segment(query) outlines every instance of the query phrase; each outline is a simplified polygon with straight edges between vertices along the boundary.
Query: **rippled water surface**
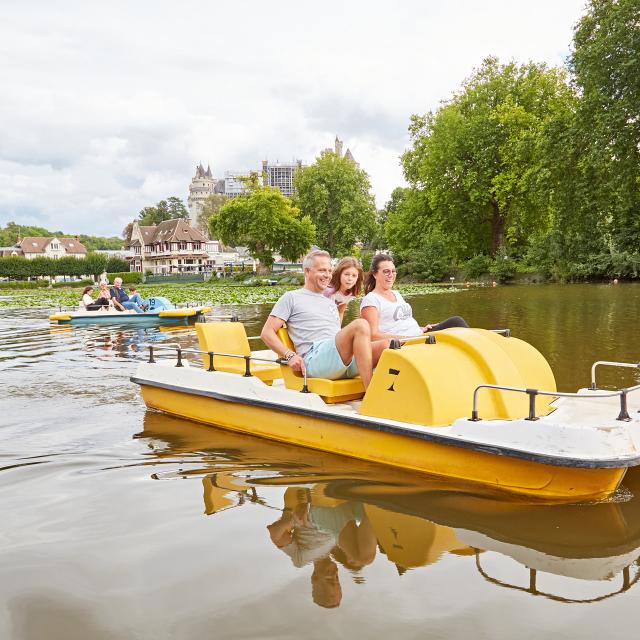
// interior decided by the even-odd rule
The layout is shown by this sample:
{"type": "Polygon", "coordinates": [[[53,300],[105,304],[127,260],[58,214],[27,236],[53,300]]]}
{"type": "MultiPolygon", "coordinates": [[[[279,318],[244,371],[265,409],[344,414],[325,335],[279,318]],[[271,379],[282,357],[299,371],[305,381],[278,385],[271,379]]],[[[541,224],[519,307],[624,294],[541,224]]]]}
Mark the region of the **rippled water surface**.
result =
{"type": "MultiPolygon", "coordinates": [[[[196,347],[193,328],[50,327],[46,310],[9,309],[0,318],[0,514],[0,638],[32,639],[173,638],[534,638],[552,635],[563,638],[627,638],[632,633],[640,597],[638,582],[640,547],[640,474],[628,473],[623,487],[610,501],[594,504],[551,506],[509,500],[475,488],[231,433],[146,411],[130,378],[144,354],[143,343],[176,343],[196,347]]],[[[640,286],[501,287],[410,298],[419,321],[436,321],[458,312],[476,326],[508,328],[544,352],[564,390],[588,385],[590,364],[597,359],[640,361],[636,324],[640,313],[640,286]]],[[[249,306],[237,308],[251,335],[257,333],[269,307],[249,306]]],[[[603,384],[637,384],[637,373],[602,370],[603,384]]]]}

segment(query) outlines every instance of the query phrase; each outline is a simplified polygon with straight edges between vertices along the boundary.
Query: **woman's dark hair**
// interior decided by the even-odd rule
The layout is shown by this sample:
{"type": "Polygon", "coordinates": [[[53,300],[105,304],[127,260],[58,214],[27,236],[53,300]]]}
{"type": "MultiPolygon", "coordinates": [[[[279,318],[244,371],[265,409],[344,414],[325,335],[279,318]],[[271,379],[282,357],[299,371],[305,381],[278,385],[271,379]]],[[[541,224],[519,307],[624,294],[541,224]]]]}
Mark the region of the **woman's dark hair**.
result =
{"type": "Polygon", "coordinates": [[[353,287],[347,293],[354,296],[359,296],[362,286],[364,276],[362,267],[359,261],[355,257],[347,256],[340,260],[333,271],[331,281],[329,286],[336,292],[340,291],[341,281],[341,273],[348,268],[355,268],[358,272],[358,277],[353,287]]]}
{"type": "Polygon", "coordinates": [[[365,285],[365,294],[370,293],[374,289],[376,285],[376,281],[374,275],[379,270],[379,266],[382,262],[389,261],[393,263],[393,258],[387,254],[378,254],[373,257],[371,264],[370,269],[366,276],[365,285]]]}
{"type": "Polygon", "coordinates": [[[83,290],[83,291],[82,295],[84,296],[86,294],[90,291],[93,290],[93,286],[86,286],[83,290]]]}

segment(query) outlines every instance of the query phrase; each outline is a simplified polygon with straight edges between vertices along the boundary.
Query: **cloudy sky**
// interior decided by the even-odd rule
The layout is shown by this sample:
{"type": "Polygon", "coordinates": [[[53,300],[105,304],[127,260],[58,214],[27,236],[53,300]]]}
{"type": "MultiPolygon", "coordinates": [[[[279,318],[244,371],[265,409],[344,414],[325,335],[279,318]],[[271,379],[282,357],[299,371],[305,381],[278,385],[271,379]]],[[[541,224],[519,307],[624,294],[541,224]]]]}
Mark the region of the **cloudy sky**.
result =
{"type": "Polygon", "coordinates": [[[541,61],[560,66],[568,56],[573,26],[583,11],[584,0],[384,0],[327,0],[313,3],[301,0],[216,2],[120,0],[98,1],[3,0],[0,16],[0,226],[10,221],[71,233],[117,236],[141,209],[173,194],[185,200],[197,162],[210,163],[214,175],[221,177],[226,169],[257,169],[262,159],[281,162],[299,158],[308,163],[339,134],[370,177],[378,205],[383,206],[393,188],[404,183],[398,157],[408,145],[407,130],[410,115],[436,108],[487,55],[496,55],[503,61],[541,61]]]}

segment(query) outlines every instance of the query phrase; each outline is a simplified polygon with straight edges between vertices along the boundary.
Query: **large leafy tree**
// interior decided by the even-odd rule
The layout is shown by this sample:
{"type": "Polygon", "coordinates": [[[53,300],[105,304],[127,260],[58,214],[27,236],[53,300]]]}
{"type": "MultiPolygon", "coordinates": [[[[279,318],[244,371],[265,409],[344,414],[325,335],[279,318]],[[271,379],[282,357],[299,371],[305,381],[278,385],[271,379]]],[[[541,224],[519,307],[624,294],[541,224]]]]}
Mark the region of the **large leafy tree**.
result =
{"type": "Polygon", "coordinates": [[[495,58],[487,58],[463,85],[462,90],[435,112],[412,116],[409,129],[412,146],[402,157],[405,174],[411,186],[426,195],[428,206],[423,208],[422,223],[435,224],[446,236],[458,259],[481,253],[495,255],[505,246],[522,247],[529,233],[546,230],[550,222],[548,176],[540,150],[540,141],[549,125],[574,97],[563,71],[532,63],[519,66],[514,63],[503,65],[495,58]]]}
{"type": "Polygon", "coordinates": [[[298,171],[295,177],[295,195],[294,200],[304,214],[309,216],[316,228],[316,240],[317,244],[334,255],[343,255],[352,251],[356,241],[366,242],[375,234],[376,218],[376,210],[368,176],[356,163],[329,150],[322,152],[313,164],[298,171]]]}
{"type": "Polygon", "coordinates": [[[145,207],[138,213],[139,224],[147,226],[156,225],[164,221],[174,219],[188,219],[189,213],[182,200],[174,196],[160,201],[154,206],[149,207],[145,207]]]}
{"type": "Polygon", "coordinates": [[[230,200],[209,221],[209,229],[212,237],[218,238],[225,244],[232,246],[246,246],[253,257],[259,260],[267,268],[273,264],[273,254],[278,253],[288,260],[295,261],[309,249],[315,237],[315,228],[309,217],[301,215],[299,209],[293,206],[290,200],[284,197],[278,189],[269,187],[259,187],[230,200]]]}
{"type": "Polygon", "coordinates": [[[569,63],[582,94],[579,111],[581,131],[588,143],[585,147],[584,166],[592,175],[591,187],[592,197],[600,206],[602,215],[609,219],[612,242],[615,248],[630,251],[640,251],[640,5],[637,0],[590,0],[586,13],[577,24],[574,35],[574,49],[569,63]]]}

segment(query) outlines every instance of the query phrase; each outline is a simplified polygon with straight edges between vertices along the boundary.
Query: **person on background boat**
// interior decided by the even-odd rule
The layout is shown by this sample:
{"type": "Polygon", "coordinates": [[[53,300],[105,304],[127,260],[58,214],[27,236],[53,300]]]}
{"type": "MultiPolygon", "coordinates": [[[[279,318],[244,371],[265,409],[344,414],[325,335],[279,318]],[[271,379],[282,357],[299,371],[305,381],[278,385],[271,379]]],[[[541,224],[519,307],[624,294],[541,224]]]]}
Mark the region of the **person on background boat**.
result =
{"type": "Polygon", "coordinates": [[[94,304],[99,308],[104,308],[106,311],[110,308],[114,308],[120,311],[124,311],[124,307],[117,301],[119,300],[113,298],[110,291],[108,282],[102,281],[100,284],[99,295],[94,304]]]}
{"type": "Polygon", "coordinates": [[[362,288],[364,276],[362,267],[359,261],[355,257],[347,256],[341,259],[336,266],[333,271],[329,287],[323,291],[323,295],[333,300],[338,307],[341,325],[343,320],[345,310],[348,304],[359,295],[362,288]]]}
{"type": "Polygon", "coordinates": [[[453,327],[469,327],[466,322],[461,316],[453,316],[441,322],[420,326],[412,315],[412,308],[403,298],[398,291],[393,289],[396,277],[396,269],[392,258],[385,254],[379,254],[373,257],[370,270],[367,275],[365,285],[365,295],[360,306],[361,317],[366,320],[370,327],[372,340],[385,340],[419,336],[427,332],[437,331],[453,327]]]}
{"type": "Polygon", "coordinates": [[[93,286],[86,286],[83,290],[80,305],[80,309],[91,310],[96,310],[102,307],[100,305],[96,304],[91,294],[93,290],[93,286]]]}
{"type": "Polygon", "coordinates": [[[143,300],[141,296],[137,291],[136,286],[131,286],[128,288],[129,292],[129,300],[137,304],[143,311],[147,311],[148,306],[144,304],[143,300]]]}
{"type": "Polygon", "coordinates": [[[332,271],[330,257],[326,251],[312,251],[303,261],[305,283],[303,288],[285,293],[276,303],[261,332],[261,337],[266,345],[284,359],[293,370],[309,376],[332,379],[353,378],[359,373],[366,390],[372,377],[372,370],[387,342],[371,342],[369,324],[358,318],[341,330],[339,311],[335,302],[325,297],[322,292],[329,286],[332,271]],[[277,336],[277,332],[285,323],[296,350],[291,352],[277,336]]]}
{"type": "Polygon", "coordinates": [[[137,303],[132,301],[122,287],[123,282],[121,277],[115,277],[113,285],[110,290],[112,298],[118,302],[124,309],[133,310],[137,313],[143,313],[143,311],[137,303]]]}

